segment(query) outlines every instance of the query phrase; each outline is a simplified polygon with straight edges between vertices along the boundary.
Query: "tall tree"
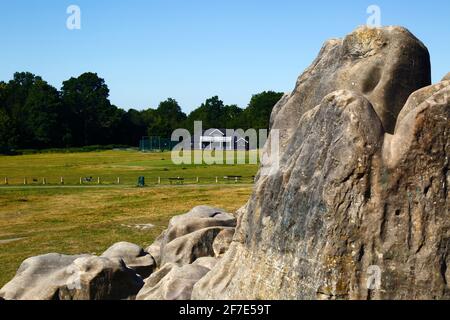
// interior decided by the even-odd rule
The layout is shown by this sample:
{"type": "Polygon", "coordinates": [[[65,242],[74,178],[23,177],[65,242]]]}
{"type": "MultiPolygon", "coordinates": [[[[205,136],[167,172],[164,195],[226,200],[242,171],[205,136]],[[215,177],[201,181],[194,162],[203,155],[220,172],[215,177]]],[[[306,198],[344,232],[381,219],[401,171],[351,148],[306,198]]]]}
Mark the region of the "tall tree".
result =
{"type": "Polygon", "coordinates": [[[244,111],[244,110],[240,108],[236,105],[225,105],[222,111],[222,119],[223,127],[229,129],[236,129],[241,128],[241,123],[242,119],[241,118],[244,111]]]}
{"type": "Polygon", "coordinates": [[[62,96],[62,101],[65,108],[65,120],[69,125],[74,144],[79,146],[84,145],[105,144],[110,142],[116,122],[116,108],[112,106],[109,100],[109,90],[104,80],[95,73],[85,73],[76,78],[72,78],[64,82],[61,92],[62,96]]]}
{"type": "Polygon", "coordinates": [[[0,107],[0,152],[5,152],[9,150],[17,145],[15,130],[10,117],[4,108],[0,107]]]}
{"type": "Polygon", "coordinates": [[[224,124],[222,121],[222,115],[224,107],[224,104],[222,100],[220,100],[218,96],[213,96],[205,101],[202,105],[190,113],[187,120],[187,126],[189,130],[193,131],[195,121],[201,121],[202,123],[203,129],[214,128],[223,128],[224,124]]]}
{"type": "Polygon", "coordinates": [[[61,103],[58,90],[51,86],[45,81],[38,78],[30,89],[24,104],[24,131],[26,135],[26,140],[27,145],[40,148],[61,146],[62,137],[61,136],[62,129],[61,116],[61,103]]]}
{"type": "Polygon", "coordinates": [[[266,91],[252,96],[251,100],[247,108],[245,109],[243,117],[244,126],[248,126],[244,129],[252,128],[257,129],[269,129],[270,118],[273,108],[278,101],[282,98],[283,94],[278,92],[270,91],[266,91]]]}
{"type": "Polygon", "coordinates": [[[181,108],[176,100],[169,97],[168,99],[160,103],[158,107],[153,114],[153,118],[150,124],[148,129],[149,135],[157,136],[161,136],[166,138],[170,138],[173,131],[181,127],[186,119],[186,115],[182,112],[181,108]]]}

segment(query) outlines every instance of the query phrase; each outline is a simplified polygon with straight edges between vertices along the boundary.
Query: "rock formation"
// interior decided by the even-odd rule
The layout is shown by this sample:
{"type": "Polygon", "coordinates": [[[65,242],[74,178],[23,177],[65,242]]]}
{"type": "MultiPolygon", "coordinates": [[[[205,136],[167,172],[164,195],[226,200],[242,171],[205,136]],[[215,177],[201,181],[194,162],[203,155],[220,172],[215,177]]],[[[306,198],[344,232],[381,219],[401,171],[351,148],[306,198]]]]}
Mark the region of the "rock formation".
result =
{"type": "Polygon", "coordinates": [[[423,44],[403,28],[390,27],[379,29],[360,28],[342,40],[328,41],[315,61],[298,80],[294,91],[282,99],[274,109],[271,122],[274,129],[281,130],[280,154],[269,154],[271,140],[267,143],[265,153],[269,159],[279,156],[279,168],[266,176],[259,173],[254,193],[239,218],[235,236],[229,250],[213,269],[194,286],[194,299],[450,299],[450,215],[449,211],[450,99],[450,83],[445,81],[430,87],[430,65],[427,51],[423,44]]]}
{"type": "Polygon", "coordinates": [[[327,41],[315,61],[299,78],[293,92],[284,96],[272,110],[271,132],[279,132],[279,141],[272,134],[263,151],[262,164],[253,193],[248,203],[236,213],[236,217],[219,209],[200,206],[183,215],[172,218],[167,229],[145,250],[133,244],[121,243],[114,245],[101,256],[65,256],[54,254],[27,259],[21,266],[15,278],[0,291],[0,298],[13,299],[155,299],[450,299],[450,214],[449,210],[450,102],[450,79],[448,75],[439,83],[431,85],[429,54],[425,46],[406,29],[398,27],[374,28],[361,27],[343,39],[327,41]],[[77,271],[78,286],[73,285],[73,269],[77,271]],[[278,154],[273,152],[272,146],[279,144],[278,154]]]}
{"type": "Polygon", "coordinates": [[[156,262],[150,254],[146,252],[140,247],[134,244],[126,242],[121,242],[115,244],[105,251],[101,256],[112,259],[122,259],[125,264],[129,268],[133,270],[144,279],[148,277],[153,272],[156,267],[156,262]]]}
{"type": "Polygon", "coordinates": [[[3,287],[0,291],[0,296],[5,299],[20,300],[94,300],[129,299],[134,298],[143,285],[142,279],[138,276],[119,259],[110,259],[88,255],[74,256],[69,256],[57,254],[48,254],[27,259],[21,265],[14,279],[3,287]]]}
{"type": "Polygon", "coordinates": [[[213,268],[230,244],[234,234],[236,220],[234,216],[220,209],[200,205],[185,214],[172,218],[168,227],[147,250],[129,242],[119,242],[110,247],[99,257],[91,255],[70,256],[58,254],[51,254],[29,258],[23,262],[15,277],[0,290],[0,298],[18,300],[96,300],[137,299],[141,300],[154,299],[162,299],[171,300],[190,299],[194,284],[213,268]]]}
{"type": "Polygon", "coordinates": [[[227,249],[234,234],[236,222],[236,218],[220,209],[204,206],[200,206],[183,215],[177,216],[171,219],[168,227],[148,249],[160,258],[157,259],[159,269],[148,278],[136,298],[140,300],[151,300],[155,299],[174,300],[190,299],[194,285],[212,269],[227,249]]]}

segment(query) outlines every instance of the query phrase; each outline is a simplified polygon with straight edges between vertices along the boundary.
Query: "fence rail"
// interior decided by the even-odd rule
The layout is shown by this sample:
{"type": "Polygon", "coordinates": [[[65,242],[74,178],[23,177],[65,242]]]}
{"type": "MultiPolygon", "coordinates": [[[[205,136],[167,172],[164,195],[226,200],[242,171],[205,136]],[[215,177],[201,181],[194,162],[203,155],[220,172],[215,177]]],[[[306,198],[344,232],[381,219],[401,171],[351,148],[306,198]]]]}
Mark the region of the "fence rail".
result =
{"type": "MultiPolygon", "coordinates": [[[[98,177],[78,177],[80,178],[69,177],[67,178],[62,176],[60,177],[5,177],[0,180],[0,187],[11,186],[103,186],[119,185],[128,186],[133,186],[138,185],[138,181],[139,177],[113,177],[109,176],[105,177],[100,176],[98,177]]],[[[255,180],[255,176],[239,176],[230,175],[226,176],[211,176],[207,177],[203,176],[185,177],[186,176],[166,177],[144,176],[145,180],[145,185],[149,186],[156,185],[177,185],[182,184],[186,185],[205,184],[253,184],[255,180]]]]}

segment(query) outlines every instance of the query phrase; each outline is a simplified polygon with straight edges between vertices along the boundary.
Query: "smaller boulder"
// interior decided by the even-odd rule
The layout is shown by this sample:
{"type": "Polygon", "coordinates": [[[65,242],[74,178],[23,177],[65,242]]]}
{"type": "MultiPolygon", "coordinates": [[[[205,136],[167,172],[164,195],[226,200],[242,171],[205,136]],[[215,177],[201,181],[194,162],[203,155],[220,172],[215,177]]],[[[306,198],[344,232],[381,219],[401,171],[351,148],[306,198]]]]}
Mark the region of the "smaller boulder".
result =
{"type": "Polygon", "coordinates": [[[174,263],[180,265],[190,264],[200,257],[214,256],[213,244],[218,234],[227,229],[228,228],[216,227],[209,228],[206,228],[184,235],[173,240],[164,246],[160,253],[162,253],[161,260],[162,265],[169,263],[174,263]]]}
{"type": "Polygon", "coordinates": [[[144,279],[148,277],[154,271],[156,264],[153,257],[142,248],[138,245],[127,242],[120,242],[115,244],[108,249],[103,253],[101,257],[105,257],[107,258],[114,259],[118,258],[123,260],[127,267],[134,270],[144,279]]]}
{"type": "Polygon", "coordinates": [[[71,256],[54,253],[47,254],[29,258],[23,261],[14,278],[3,287],[0,291],[0,297],[9,300],[51,300],[58,299],[59,289],[67,284],[71,274],[67,272],[67,269],[74,261],[83,256],[71,256]]]}
{"type": "Polygon", "coordinates": [[[75,256],[70,256],[53,253],[29,258],[23,262],[14,278],[0,290],[0,297],[9,300],[109,300],[132,299],[144,284],[142,278],[126,266],[121,259],[112,259],[87,255],[75,256]]]}
{"type": "Polygon", "coordinates": [[[125,264],[122,259],[111,259],[104,257],[89,256],[79,258],[68,268],[66,272],[71,273],[71,277],[67,279],[66,284],[59,289],[59,300],[118,300],[133,299],[144,284],[142,278],[129,268],[125,264]]]}
{"type": "Polygon", "coordinates": [[[191,300],[192,290],[197,282],[211,270],[198,264],[187,265],[180,267],[172,263],[170,263],[165,265],[159,270],[150,276],[146,281],[144,286],[136,297],[136,300],[191,300]]]}
{"type": "Polygon", "coordinates": [[[167,230],[164,236],[163,245],[175,239],[198,230],[211,227],[236,227],[236,218],[232,215],[224,211],[224,210],[207,206],[197,206],[187,213],[182,215],[176,216],[171,219],[167,230]]]}

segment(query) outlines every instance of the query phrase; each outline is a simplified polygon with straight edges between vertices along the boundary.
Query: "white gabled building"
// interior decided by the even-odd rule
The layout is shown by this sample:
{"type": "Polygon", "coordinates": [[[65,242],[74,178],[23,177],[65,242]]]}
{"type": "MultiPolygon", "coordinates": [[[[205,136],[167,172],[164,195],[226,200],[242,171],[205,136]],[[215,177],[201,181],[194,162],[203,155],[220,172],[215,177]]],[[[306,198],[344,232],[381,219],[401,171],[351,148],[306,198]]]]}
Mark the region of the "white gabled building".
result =
{"type": "Polygon", "coordinates": [[[225,150],[247,150],[249,144],[247,140],[243,137],[237,135],[237,133],[233,130],[234,134],[230,136],[227,136],[227,129],[208,129],[201,135],[196,143],[195,148],[202,150],[208,149],[225,150]]]}

